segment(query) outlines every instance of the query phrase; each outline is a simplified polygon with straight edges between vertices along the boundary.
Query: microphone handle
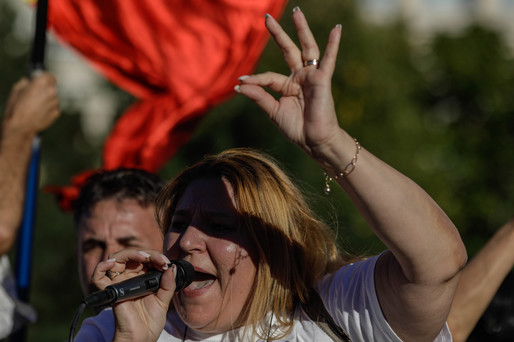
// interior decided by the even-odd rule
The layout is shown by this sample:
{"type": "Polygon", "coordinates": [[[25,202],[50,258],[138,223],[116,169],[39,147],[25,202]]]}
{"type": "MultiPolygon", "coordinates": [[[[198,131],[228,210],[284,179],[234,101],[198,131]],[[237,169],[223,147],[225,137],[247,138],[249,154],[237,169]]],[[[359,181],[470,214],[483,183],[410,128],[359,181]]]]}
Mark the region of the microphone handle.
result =
{"type": "MultiPolygon", "coordinates": [[[[133,278],[106,287],[106,290],[113,291],[115,299],[112,303],[143,296],[157,291],[160,286],[160,282],[163,272],[154,270],[133,278]]],[[[192,281],[194,276],[194,269],[192,265],[186,261],[182,260],[171,261],[170,267],[174,263],[176,266],[176,287],[175,292],[178,292],[189,285],[192,281]]]]}
{"type": "Polygon", "coordinates": [[[109,305],[121,301],[146,295],[157,291],[160,285],[160,279],[162,276],[163,272],[157,271],[151,271],[142,275],[123,281],[119,283],[107,286],[104,290],[94,292],[84,298],[83,303],[88,307],[97,307],[109,305]]]}
{"type": "MultiPolygon", "coordinates": [[[[147,295],[156,292],[160,286],[160,282],[163,272],[154,270],[139,276],[134,277],[118,283],[107,286],[104,290],[98,291],[87,296],[83,301],[86,307],[109,305],[118,302],[147,295]]],[[[193,266],[188,262],[181,259],[176,261],[172,261],[170,265],[175,263],[177,272],[176,277],[176,287],[175,292],[178,292],[189,285],[193,281],[195,272],[193,266]]]]}
{"type": "Polygon", "coordinates": [[[107,286],[105,290],[114,291],[114,301],[111,303],[119,302],[134,298],[141,297],[148,294],[155,292],[159,289],[160,285],[160,280],[162,276],[163,272],[159,271],[150,271],[144,274],[124,281],[113,285],[107,286]]]}
{"type": "MultiPolygon", "coordinates": [[[[118,283],[107,286],[104,290],[98,291],[91,294],[85,298],[82,303],[88,307],[96,307],[108,305],[130,299],[144,296],[151,293],[157,292],[160,286],[163,272],[154,270],[133,278],[128,279],[118,283]]],[[[194,266],[184,260],[175,260],[170,263],[177,266],[177,274],[175,278],[176,286],[175,292],[179,292],[193,281],[195,274],[194,266]]]]}

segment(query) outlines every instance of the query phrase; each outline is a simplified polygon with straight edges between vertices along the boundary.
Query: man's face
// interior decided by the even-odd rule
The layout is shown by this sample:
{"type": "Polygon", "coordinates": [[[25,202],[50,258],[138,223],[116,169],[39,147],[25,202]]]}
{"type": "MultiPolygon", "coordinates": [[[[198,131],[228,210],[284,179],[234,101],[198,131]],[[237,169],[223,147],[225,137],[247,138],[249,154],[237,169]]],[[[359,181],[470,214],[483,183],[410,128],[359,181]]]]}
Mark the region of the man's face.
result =
{"type": "Polygon", "coordinates": [[[125,248],[152,249],[162,251],[163,237],[155,218],[153,205],[142,208],[136,200],[130,199],[119,202],[115,199],[107,199],[99,202],[93,207],[89,215],[84,215],[79,222],[77,229],[77,253],[81,286],[85,295],[89,294],[98,290],[91,281],[94,270],[98,263],[108,259],[111,254],[125,248]]]}

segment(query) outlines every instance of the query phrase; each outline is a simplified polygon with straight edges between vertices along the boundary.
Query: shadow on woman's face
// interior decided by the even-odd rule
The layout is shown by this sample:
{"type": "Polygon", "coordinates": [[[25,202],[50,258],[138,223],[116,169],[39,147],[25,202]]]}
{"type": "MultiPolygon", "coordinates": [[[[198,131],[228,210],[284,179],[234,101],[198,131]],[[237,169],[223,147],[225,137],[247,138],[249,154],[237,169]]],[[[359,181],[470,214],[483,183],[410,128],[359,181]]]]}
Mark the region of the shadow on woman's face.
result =
{"type": "Polygon", "coordinates": [[[305,253],[304,249],[297,246],[278,229],[251,215],[241,214],[236,208],[232,187],[227,181],[213,178],[194,180],[186,189],[178,201],[171,220],[171,225],[166,235],[164,249],[170,260],[183,259],[192,263],[196,271],[195,279],[191,285],[174,297],[174,305],[181,317],[190,328],[205,332],[220,332],[234,329],[234,324],[248,306],[255,289],[257,266],[259,262],[269,263],[272,278],[276,279],[284,286],[290,286],[289,268],[299,266],[291,264],[305,253]]]}

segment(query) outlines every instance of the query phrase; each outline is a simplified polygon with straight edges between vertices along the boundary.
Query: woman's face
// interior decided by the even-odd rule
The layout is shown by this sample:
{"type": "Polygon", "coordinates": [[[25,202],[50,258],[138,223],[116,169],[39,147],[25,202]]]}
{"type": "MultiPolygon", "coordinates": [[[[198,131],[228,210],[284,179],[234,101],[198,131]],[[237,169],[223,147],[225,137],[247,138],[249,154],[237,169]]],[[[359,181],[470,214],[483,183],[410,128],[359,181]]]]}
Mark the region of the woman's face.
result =
{"type": "Polygon", "coordinates": [[[165,238],[164,249],[170,260],[183,259],[192,263],[196,272],[195,278],[192,284],[174,296],[173,303],[179,315],[189,327],[202,332],[221,332],[236,328],[232,325],[237,319],[251,291],[256,272],[256,267],[251,257],[254,253],[250,245],[250,239],[245,228],[240,226],[239,214],[236,212],[232,188],[229,183],[221,179],[208,178],[194,181],[187,188],[178,203],[165,238]]]}

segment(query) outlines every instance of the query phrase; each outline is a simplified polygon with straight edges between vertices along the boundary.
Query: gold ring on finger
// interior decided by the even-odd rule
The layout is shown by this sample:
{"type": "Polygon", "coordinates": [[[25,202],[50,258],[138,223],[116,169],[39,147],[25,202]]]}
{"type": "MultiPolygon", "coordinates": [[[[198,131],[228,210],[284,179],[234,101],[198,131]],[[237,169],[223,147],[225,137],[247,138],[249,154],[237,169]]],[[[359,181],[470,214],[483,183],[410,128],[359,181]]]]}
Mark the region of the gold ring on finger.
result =
{"type": "Polygon", "coordinates": [[[119,272],[107,271],[106,274],[106,276],[110,278],[112,280],[113,280],[122,273],[119,272]]]}
{"type": "Polygon", "coordinates": [[[307,60],[303,62],[304,67],[311,66],[319,66],[320,62],[320,60],[318,59],[310,59],[312,60],[307,60]]]}

